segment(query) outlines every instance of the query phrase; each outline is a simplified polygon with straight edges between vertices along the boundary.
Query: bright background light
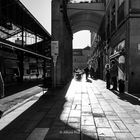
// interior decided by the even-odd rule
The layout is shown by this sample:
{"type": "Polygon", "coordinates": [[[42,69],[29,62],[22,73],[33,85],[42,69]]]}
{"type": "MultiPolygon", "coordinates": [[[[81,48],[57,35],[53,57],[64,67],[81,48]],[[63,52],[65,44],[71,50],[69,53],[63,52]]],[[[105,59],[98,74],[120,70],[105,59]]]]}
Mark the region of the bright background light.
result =
{"type": "Polygon", "coordinates": [[[51,35],[51,1],[53,0],[20,0],[23,4],[30,12],[40,23],[51,35]]]}
{"type": "Polygon", "coordinates": [[[91,35],[90,31],[86,30],[81,30],[83,31],[80,31],[74,34],[73,37],[73,49],[84,48],[88,46],[90,46],[91,43],[90,38],[91,40],[91,35]]]}

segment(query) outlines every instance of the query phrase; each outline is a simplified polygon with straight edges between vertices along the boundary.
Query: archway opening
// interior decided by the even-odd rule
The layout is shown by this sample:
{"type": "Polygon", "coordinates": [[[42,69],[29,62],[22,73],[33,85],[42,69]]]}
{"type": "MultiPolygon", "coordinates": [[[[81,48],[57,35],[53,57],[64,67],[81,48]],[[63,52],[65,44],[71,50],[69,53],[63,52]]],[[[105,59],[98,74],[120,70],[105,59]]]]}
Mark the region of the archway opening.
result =
{"type": "Polygon", "coordinates": [[[90,59],[92,51],[91,48],[91,32],[88,30],[83,30],[79,31],[73,34],[73,70],[77,70],[78,69],[83,70],[87,65],[89,59],[90,59]]]}
{"type": "Polygon", "coordinates": [[[75,33],[74,32],[73,39],[73,49],[82,49],[88,46],[91,46],[91,34],[89,30],[81,30],[83,31],[79,31],[75,33]]]}

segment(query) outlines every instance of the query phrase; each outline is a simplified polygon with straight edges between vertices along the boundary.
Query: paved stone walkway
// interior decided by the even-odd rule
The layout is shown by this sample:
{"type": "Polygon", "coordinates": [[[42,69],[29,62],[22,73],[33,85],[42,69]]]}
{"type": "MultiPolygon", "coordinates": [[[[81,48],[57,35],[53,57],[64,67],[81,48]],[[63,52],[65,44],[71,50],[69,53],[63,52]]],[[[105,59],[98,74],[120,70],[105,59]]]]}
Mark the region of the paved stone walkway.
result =
{"type": "MultiPolygon", "coordinates": [[[[29,98],[31,98],[35,95],[41,92],[42,90],[42,88],[38,86],[34,86],[34,87],[21,91],[9,96],[5,97],[1,99],[0,100],[0,110],[3,111],[3,115],[5,115],[13,110],[15,109],[13,108],[15,108],[27,100],[29,100],[29,98]]],[[[17,88],[19,87],[14,87],[17,88]]]]}
{"type": "Polygon", "coordinates": [[[132,98],[126,95],[120,96],[105,88],[105,82],[100,80],[92,80],[90,79],[87,83],[84,79],[81,81],[77,81],[73,79],[71,83],[64,88],[55,90],[51,93],[41,98],[33,105],[27,110],[23,113],[10,124],[0,132],[0,139],[9,140],[140,140],[140,106],[139,102],[132,98]]]}

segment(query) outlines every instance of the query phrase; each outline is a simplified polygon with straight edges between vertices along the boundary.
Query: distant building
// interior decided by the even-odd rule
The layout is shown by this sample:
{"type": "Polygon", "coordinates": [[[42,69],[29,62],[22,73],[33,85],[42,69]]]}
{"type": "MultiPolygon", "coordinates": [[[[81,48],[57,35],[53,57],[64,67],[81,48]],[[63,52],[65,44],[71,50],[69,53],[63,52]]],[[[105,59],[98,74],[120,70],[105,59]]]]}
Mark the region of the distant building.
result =
{"type": "Polygon", "coordinates": [[[86,67],[90,56],[91,54],[90,47],[88,46],[83,49],[73,49],[73,69],[78,68],[82,69],[86,67]]]}

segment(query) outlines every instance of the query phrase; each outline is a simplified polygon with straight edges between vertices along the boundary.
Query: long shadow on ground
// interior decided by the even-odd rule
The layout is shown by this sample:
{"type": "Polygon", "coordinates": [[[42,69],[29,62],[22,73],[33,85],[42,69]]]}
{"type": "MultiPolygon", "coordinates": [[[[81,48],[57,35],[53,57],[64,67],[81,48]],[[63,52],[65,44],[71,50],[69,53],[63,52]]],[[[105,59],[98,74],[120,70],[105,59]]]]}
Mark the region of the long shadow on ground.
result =
{"type": "MultiPolygon", "coordinates": [[[[0,139],[3,140],[26,140],[34,130],[41,130],[42,133],[44,129],[45,130],[49,130],[48,131],[45,137],[45,140],[81,140],[79,139],[88,140],[96,140],[98,136],[91,135],[93,136],[88,135],[87,133],[81,132],[77,129],[77,126],[75,126],[76,122],[70,123],[74,125],[69,124],[67,119],[69,114],[68,111],[64,112],[64,107],[65,109],[67,101],[65,97],[65,96],[69,87],[69,85],[68,85],[64,87],[66,88],[59,88],[53,91],[47,92],[49,93],[45,95],[40,98],[37,102],[24,112],[0,132],[0,139]]],[[[36,135],[36,139],[42,134],[40,133],[36,135]]],[[[36,98],[34,98],[30,101],[36,100],[36,98]]]]}
{"type": "Polygon", "coordinates": [[[120,99],[124,101],[129,102],[134,105],[140,105],[140,101],[136,98],[135,98],[132,96],[128,94],[122,93],[120,95],[118,91],[111,90],[113,93],[117,95],[120,99]]]}

